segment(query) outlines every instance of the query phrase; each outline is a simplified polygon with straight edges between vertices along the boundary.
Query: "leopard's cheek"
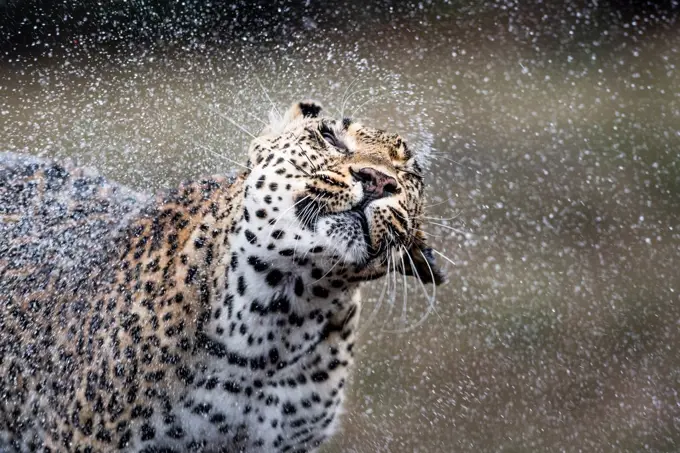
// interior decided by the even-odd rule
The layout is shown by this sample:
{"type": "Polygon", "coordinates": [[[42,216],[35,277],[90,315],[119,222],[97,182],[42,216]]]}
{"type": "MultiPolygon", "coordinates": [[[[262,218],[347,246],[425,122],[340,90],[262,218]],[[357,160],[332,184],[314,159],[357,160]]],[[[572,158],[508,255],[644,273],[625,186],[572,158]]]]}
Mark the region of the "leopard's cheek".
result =
{"type": "Polygon", "coordinates": [[[422,184],[415,184],[410,182],[406,182],[402,184],[405,189],[404,192],[400,198],[400,203],[412,217],[417,217],[422,213],[424,196],[422,184]]]}
{"type": "Polygon", "coordinates": [[[363,196],[362,188],[352,180],[351,175],[346,174],[339,172],[329,171],[316,173],[306,184],[306,195],[312,199],[318,204],[323,207],[323,211],[328,214],[344,212],[354,209],[360,202],[363,196]]]}

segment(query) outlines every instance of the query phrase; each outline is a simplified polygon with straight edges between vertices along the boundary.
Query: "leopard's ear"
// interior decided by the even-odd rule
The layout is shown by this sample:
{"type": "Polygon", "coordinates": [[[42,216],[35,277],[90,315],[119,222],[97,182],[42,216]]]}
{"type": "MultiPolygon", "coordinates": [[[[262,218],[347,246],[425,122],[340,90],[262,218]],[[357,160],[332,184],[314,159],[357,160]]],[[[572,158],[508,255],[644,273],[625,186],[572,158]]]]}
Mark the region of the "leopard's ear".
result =
{"type": "Polygon", "coordinates": [[[320,114],[323,108],[319,102],[312,100],[305,100],[292,105],[287,114],[287,115],[291,115],[292,119],[296,119],[300,117],[309,118],[317,118],[320,114]]]}
{"type": "Polygon", "coordinates": [[[283,121],[286,125],[296,120],[304,118],[315,118],[319,117],[321,112],[323,109],[319,102],[312,100],[305,100],[292,104],[291,106],[284,115],[283,121]]]}
{"type": "Polygon", "coordinates": [[[447,281],[446,277],[437,263],[434,257],[432,248],[427,246],[425,242],[423,234],[418,234],[412,245],[402,258],[404,265],[399,270],[405,275],[418,277],[424,284],[433,283],[438,286],[447,281]]]}
{"type": "Polygon", "coordinates": [[[311,100],[306,100],[294,103],[291,106],[282,117],[275,111],[270,112],[269,117],[269,123],[262,133],[262,135],[279,134],[283,132],[289,124],[297,120],[305,118],[315,118],[319,117],[323,108],[319,102],[311,100]]]}

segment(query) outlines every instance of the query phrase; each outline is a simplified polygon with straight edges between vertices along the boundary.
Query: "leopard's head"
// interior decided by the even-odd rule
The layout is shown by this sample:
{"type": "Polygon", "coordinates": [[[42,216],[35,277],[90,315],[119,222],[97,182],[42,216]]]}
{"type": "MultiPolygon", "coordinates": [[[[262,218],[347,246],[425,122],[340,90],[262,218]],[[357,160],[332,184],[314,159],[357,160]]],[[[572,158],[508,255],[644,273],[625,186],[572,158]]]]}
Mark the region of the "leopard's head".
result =
{"type": "Polygon", "coordinates": [[[314,266],[350,281],[370,280],[385,275],[389,269],[416,276],[425,283],[440,284],[444,279],[420,229],[424,206],[424,181],[419,158],[398,135],[369,127],[347,118],[338,120],[322,116],[322,107],[312,100],[294,104],[283,116],[266,127],[250,146],[248,166],[252,169],[246,181],[245,208],[254,242],[263,249],[269,250],[268,258],[273,261],[292,260],[298,265],[314,259],[314,266]]]}

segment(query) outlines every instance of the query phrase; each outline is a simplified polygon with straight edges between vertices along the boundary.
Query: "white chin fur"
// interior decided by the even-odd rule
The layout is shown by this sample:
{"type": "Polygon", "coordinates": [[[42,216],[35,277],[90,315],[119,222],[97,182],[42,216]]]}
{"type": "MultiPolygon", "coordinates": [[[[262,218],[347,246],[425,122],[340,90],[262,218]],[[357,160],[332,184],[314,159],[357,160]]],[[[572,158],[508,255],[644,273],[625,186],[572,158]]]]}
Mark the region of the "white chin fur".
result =
{"type": "Polygon", "coordinates": [[[326,255],[336,255],[342,258],[345,263],[355,265],[364,263],[368,257],[368,249],[360,222],[345,214],[330,216],[320,219],[317,225],[317,234],[321,237],[325,238],[325,245],[327,250],[326,255]]]}

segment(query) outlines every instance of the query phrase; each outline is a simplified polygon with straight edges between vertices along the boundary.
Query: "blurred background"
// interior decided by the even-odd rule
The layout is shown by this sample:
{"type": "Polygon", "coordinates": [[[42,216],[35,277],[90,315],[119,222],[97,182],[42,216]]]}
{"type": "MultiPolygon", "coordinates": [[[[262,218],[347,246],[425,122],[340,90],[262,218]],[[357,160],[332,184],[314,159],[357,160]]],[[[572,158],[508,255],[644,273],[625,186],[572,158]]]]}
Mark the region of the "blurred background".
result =
{"type": "Polygon", "coordinates": [[[358,1],[316,2],[111,0],[79,2],[0,0],[0,150],[76,160],[139,190],[152,191],[204,174],[229,172],[237,168],[230,160],[243,161],[249,137],[230,122],[256,134],[274,104],[280,110],[299,98],[318,98],[332,115],[353,115],[369,124],[401,133],[418,152],[430,154],[427,231],[451,280],[436,291],[436,311],[420,324],[428,302],[416,282],[382,281],[369,285],[365,320],[383,293],[378,313],[364,333],[341,432],[324,452],[680,452],[680,113],[680,11],[677,2],[591,0],[563,1],[358,1]]]}

